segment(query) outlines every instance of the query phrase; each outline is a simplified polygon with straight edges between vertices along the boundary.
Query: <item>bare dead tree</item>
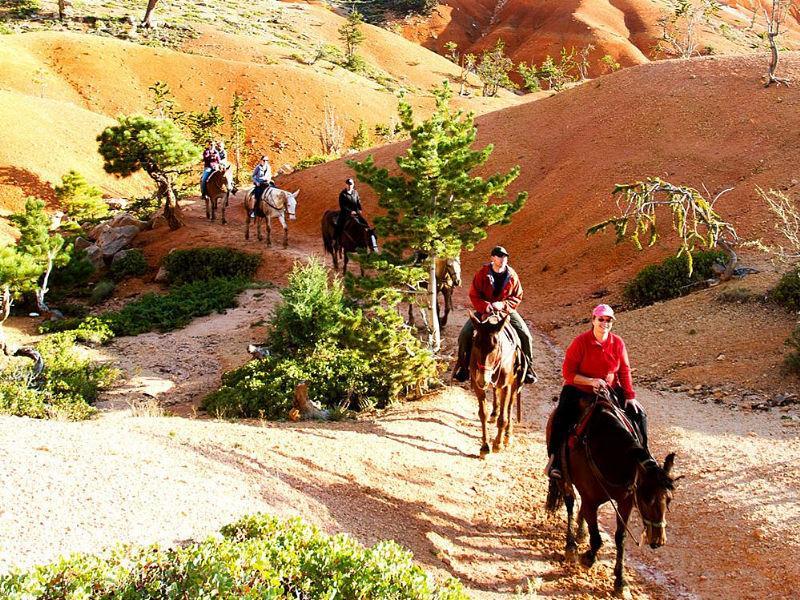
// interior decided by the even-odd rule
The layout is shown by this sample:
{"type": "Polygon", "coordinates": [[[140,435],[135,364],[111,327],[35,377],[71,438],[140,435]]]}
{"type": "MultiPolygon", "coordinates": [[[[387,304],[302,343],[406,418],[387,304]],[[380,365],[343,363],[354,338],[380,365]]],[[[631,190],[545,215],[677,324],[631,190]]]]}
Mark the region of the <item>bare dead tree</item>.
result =
{"type": "Polygon", "coordinates": [[[783,84],[788,85],[791,80],[784,78],[780,78],[775,75],[779,57],[779,51],[777,46],[776,39],[781,33],[780,28],[784,21],[790,5],[790,0],[772,0],[770,12],[764,9],[767,30],[766,32],[771,54],[770,62],[765,87],[769,87],[773,82],[777,85],[783,84]]]}
{"type": "Polygon", "coordinates": [[[698,42],[698,29],[703,21],[708,21],[719,9],[719,3],[715,0],[672,0],[673,9],[672,13],[659,18],[658,22],[662,29],[662,35],[657,45],[657,49],[671,55],[687,59],[696,53],[698,42]]]}
{"type": "Polygon", "coordinates": [[[326,104],[324,110],[324,117],[322,129],[320,131],[319,136],[324,154],[329,156],[333,155],[338,157],[341,153],[344,145],[344,129],[337,122],[335,111],[331,105],[326,104]]]}
{"type": "Polygon", "coordinates": [[[800,212],[796,203],[783,192],[770,189],[767,193],[761,187],[756,187],[757,193],[767,204],[777,220],[775,227],[788,242],[789,248],[780,245],[775,249],[778,259],[783,262],[797,262],[800,258],[800,212]]]}

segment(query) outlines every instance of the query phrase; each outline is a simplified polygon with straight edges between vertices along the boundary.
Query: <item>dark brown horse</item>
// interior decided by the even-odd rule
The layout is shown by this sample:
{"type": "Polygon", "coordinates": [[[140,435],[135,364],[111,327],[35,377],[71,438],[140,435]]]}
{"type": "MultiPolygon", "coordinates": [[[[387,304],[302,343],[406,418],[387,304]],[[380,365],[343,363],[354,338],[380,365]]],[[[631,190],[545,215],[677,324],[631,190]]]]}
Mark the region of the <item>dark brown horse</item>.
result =
{"type": "Polygon", "coordinates": [[[226,225],[225,210],[229,203],[230,190],[228,180],[223,170],[215,170],[209,176],[205,185],[205,194],[203,198],[205,201],[207,219],[214,221],[216,217],[216,213],[219,201],[224,198],[221,210],[221,223],[226,225]]]}
{"type": "Polygon", "coordinates": [[[332,256],[334,270],[338,270],[338,259],[343,256],[343,274],[347,272],[348,259],[348,253],[362,249],[366,249],[370,252],[379,252],[374,228],[368,226],[354,219],[348,219],[344,225],[340,241],[336,239],[336,222],[340,211],[326,210],[323,215],[321,222],[321,232],[325,251],[332,256]]]}
{"type": "MultiPolygon", "coordinates": [[[[446,327],[449,315],[453,307],[452,299],[454,288],[461,286],[461,270],[460,257],[453,258],[436,258],[435,270],[437,287],[437,312],[440,328],[446,327]],[[444,300],[443,310],[439,309],[438,298],[440,293],[444,300]]],[[[416,302],[409,302],[408,323],[412,328],[415,324],[413,311],[416,302]]],[[[427,294],[428,283],[423,281],[417,290],[413,290],[413,294],[427,294]]],[[[420,264],[427,256],[420,254],[416,264],[420,264]]],[[[427,325],[425,309],[420,309],[423,319],[427,325]]],[[[426,305],[430,304],[429,300],[426,305]]]]}
{"type": "Polygon", "coordinates": [[[590,401],[582,400],[583,417],[578,427],[578,435],[572,435],[563,451],[564,478],[560,480],[551,480],[547,501],[548,511],[555,511],[563,499],[567,512],[566,558],[571,561],[577,560],[577,541],[573,531],[574,487],[579,491],[581,502],[578,520],[588,525],[591,548],[580,557],[585,567],[592,567],[602,543],[597,520],[598,508],[610,500],[617,514],[617,526],[615,534],[616,558],[614,571],[616,593],[626,595],[627,582],[624,577],[624,547],[629,518],[634,506],[638,509],[645,528],[642,539],[654,549],[666,544],[666,515],[676,480],[670,476],[676,454],[669,454],[661,467],[640,444],[634,429],[607,390],[590,401]]]}
{"type": "Polygon", "coordinates": [[[513,424],[512,412],[515,401],[517,405],[517,420],[521,418],[521,384],[524,366],[523,357],[512,328],[508,322],[509,316],[501,317],[493,315],[482,321],[470,312],[470,318],[475,326],[469,368],[471,386],[478,399],[478,410],[482,428],[482,443],[479,456],[483,457],[490,452],[487,433],[486,392],[491,386],[494,390],[494,403],[492,415],[497,415],[497,434],[490,451],[496,452],[512,444],[513,424]]]}

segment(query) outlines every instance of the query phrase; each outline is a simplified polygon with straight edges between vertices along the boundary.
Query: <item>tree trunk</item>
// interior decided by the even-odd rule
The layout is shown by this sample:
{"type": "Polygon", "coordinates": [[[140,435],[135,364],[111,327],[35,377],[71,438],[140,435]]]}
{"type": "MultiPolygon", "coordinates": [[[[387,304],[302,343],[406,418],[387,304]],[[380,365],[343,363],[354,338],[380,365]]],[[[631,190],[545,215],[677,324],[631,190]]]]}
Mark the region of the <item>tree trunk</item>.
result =
{"type": "Polygon", "coordinates": [[[51,312],[44,300],[45,295],[49,290],[48,286],[49,278],[53,268],[53,257],[48,254],[48,262],[41,285],[36,291],[37,310],[41,313],[51,312]]]}
{"type": "Polygon", "coordinates": [[[73,13],[72,0],[58,0],[59,21],[63,21],[72,16],[73,13]]]}
{"type": "Polygon", "coordinates": [[[729,281],[733,275],[735,268],[738,263],[738,257],[733,248],[732,245],[725,241],[719,241],[718,246],[728,255],[728,259],[726,262],[724,271],[720,276],[720,281],[729,281]]]}
{"type": "Polygon", "coordinates": [[[176,230],[183,226],[183,222],[180,218],[180,213],[172,186],[167,175],[156,172],[149,175],[159,184],[159,195],[164,196],[164,216],[171,230],[176,230]]]}
{"type": "Polygon", "coordinates": [[[158,0],[148,0],[146,12],[142,21],[141,25],[144,27],[151,28],[152,26],[151,17],[158,0]]]}
{"type": "Polygon", "coordinates": [[[437,290],[436,267],[436,255],[429,256],[430,264],[428,287],[429,300],[430,320],[429,326],[431,331],[429,343],[430,349],[434,352],[438,352],[441,348],[441,340],[437,306],[437,290]]]}
{"type": "Polygon", "coordinates": [[[2,290],[2,295],[0,298],[0,351],[7,356],[13,355],[9,347],[5,337],[4,324],[10,313],[11,307],[13,302],[9,285],[3,285],[2,290]]]}

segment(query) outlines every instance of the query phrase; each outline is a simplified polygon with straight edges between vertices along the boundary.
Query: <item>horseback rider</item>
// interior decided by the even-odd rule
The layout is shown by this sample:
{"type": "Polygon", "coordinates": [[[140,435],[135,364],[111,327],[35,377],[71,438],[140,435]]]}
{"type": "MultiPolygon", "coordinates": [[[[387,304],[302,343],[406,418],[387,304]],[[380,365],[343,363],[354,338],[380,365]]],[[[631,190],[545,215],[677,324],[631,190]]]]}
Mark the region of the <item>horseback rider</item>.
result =
{"type": "MultiPolygon", "coordinates": [[[[525,322],[516,310],[522,299],[523,291],[518,275],[508,264],[509,254],[503,246],[497,246],[490,252],[490,262],[482,266],[473,279],[469,294],[470,299],[478,317],[482,318],[486,315],[493,314],[508,315],[510,323],[518,335],[523,355],[526,362],[526,371],[524,383],[534,383],[538,380],[533,368],[532,353],[532,336],[525,322]]],[[[474,326],[471,319],[468,319],[459,336],[458,358],[453,377],[456,381],[465,382],[469,377],[469,364],[474,326]]]]}
{"type": "Polygon", "coordinates": [[[213,142],[209,140],[208,144],[202,155],[204,169],[201,178],[201,195],[206,196],[206,182],[211,173],[218,168],[220,161],[220,157],[213,142]]]}
{"type": "Polygon", "coordinates": [[[364,216],[359,194],[355,187],[354,180],[350,178],[345,179],[346,187],[339,193],[339,212],[335,228],[335,240],[340,241],[343,229],[348,220],[352,219],[369,228],[369,224],[364,216]]]}
{"type": "Polygon", "coordinates": [[[252,180],[255,186],[253,193],[255,202],[250,216],[255,218],[255,209],[261,201],[264,191],[269,187],[273,186],[272,175],[272,170],[267,156],[263,155],[254,170],[252,176],[252,180]]]}
{"type": "Polygon", "coordinates": [[[615,317],[613,309],[608,304],[599,304],[592,310],[592,328],[578,335],[567,348],[562,368],[564,383],[552,421],[552,427],[548,443],[549,462],[548,475],[552,478],[562,478],[561,448],[571,428],[578,423],[581,415],[580,399],[592,399],[594,395],[606,389],[612,392],[615,399],[635,428],[645,452],[643,459],[648,458],[647,419],[643,408],[637,400],[632,384],[631,372],[627,349],[621,337],[611,332],[615,317]]]}

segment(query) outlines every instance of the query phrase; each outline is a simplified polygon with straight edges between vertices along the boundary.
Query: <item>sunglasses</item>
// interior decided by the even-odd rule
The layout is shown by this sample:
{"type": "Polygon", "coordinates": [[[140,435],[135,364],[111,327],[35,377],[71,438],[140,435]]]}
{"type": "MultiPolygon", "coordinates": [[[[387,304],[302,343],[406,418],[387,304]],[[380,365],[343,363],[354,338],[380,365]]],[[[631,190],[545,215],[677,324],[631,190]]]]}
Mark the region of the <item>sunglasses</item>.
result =
{"type": "Polygon", "coordinates": [[[605,323],[613,323],[613,321],[614,319],[610,317],[599,317],[596,319],[600,322],[605,323]]]}

